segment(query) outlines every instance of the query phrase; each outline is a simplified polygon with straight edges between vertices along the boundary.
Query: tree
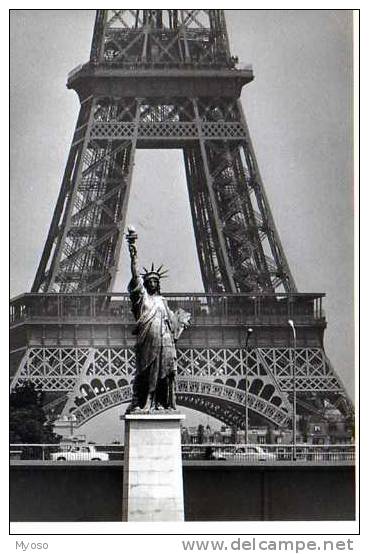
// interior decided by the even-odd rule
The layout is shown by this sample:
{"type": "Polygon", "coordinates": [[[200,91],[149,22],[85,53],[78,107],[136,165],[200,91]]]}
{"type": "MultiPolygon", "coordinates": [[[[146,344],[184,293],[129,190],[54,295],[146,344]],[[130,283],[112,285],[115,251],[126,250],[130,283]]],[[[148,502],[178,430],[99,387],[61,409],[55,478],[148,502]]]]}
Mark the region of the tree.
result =
{"type": "Polygon", "coordinates": [[[37,391],[33,383],[27,383],[22,386],[15,389],[10,396],[10,443],[54,443],[59,441],[60,435],[53,433],[52,423],[48,420],[43,408],[44,394],[42,391],[37,391]]]}

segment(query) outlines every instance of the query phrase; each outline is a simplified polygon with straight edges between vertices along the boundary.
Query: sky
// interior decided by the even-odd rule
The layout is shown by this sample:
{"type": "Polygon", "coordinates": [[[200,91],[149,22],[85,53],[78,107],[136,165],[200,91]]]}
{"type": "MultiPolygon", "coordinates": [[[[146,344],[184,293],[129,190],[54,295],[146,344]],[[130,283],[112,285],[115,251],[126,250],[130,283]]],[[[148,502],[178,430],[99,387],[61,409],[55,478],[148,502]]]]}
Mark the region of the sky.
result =
{"type": "MultiPolygon", "coordinates": [[[[354,322],[353,318],[354,200],[352,147],[352,16],[349,10],[225,10],[232,54],[239,56],[240,66],[252,64],[256,80],[244,88],[241,98],[266,191],[290,267],[300,292],[324,292],[328,295],[324,304],[328,325],[325,341],[326,351],[352,399],[354,394],[354,322]]],[[[68,71],[88,60],[94,21],[94,10],[12,10],[10,34],[11,58],[11,222],[11,297],[29,291],[40,259],[61,183],[79,108],[77,95],[65,87],[68,71]]],[[[181,151],[137,151],[127,222],[136,226],[139,237],[139,253],[141,264],[162,263],[171,271],[163,292],[203,291],[194,240],[181,151]]],[[[129,254],[123,249],[115,291],[125,291],[129,277],[129,254]]]]}

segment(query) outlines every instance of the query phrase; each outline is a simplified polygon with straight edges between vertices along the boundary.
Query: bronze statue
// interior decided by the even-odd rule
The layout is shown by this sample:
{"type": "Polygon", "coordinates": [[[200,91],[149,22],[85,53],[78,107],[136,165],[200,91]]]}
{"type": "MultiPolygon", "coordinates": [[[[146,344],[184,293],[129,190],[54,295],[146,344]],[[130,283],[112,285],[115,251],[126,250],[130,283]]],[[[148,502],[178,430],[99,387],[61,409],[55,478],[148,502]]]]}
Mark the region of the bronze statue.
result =
{"type": "Polygon", "coordinates": [[[139,273],[138,267],[136,242],[137,235],[133,227],[129,227],[126,237],[130,254],[132,277],[128,287],[132,305],[132,311],[136,321],[134,333],[137,337],[136,350],[136,371],[133,384],[133,394],[132,401],[127,409],[127,413],[146,413],[151,411],[176,410],[175,385],[175,380],[177,368],[177,362],[175,344],[184,329],[189,326],[190,314],[179,308],[174,314],[169,308],[167,302],[160,294],[160,280],[166,272],[161,266],[156,270],[153,263],[150,272],[145,267],[143,275],[139,273]]]}

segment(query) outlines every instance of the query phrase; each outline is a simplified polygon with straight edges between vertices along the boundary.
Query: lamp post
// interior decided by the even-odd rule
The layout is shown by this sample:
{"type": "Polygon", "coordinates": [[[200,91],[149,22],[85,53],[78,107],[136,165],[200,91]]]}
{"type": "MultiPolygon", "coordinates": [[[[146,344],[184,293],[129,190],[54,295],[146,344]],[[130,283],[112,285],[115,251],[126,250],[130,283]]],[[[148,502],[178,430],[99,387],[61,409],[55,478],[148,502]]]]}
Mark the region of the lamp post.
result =
{"type": "Polygon", "coordinates": [[[248,422],[249,424],[248,417],[248,369],[247,356],[248,344],[250,336],[253,332],[253,328],[249,327],[247,330],[245,346],[246,353],[245,368],[245,444],[248,444],[248,426],[249,428],[248,422]]]}
{"type": "Polygon", "coordinates": [[[293,397],[293,427],[292,431],[293,453],[293,460],[296,460],[296,401],[296,331],[293,320],[289,319],[287,324],[291,327],[293,335],[293,345],[292,368],[292,375],[293,397]]]}

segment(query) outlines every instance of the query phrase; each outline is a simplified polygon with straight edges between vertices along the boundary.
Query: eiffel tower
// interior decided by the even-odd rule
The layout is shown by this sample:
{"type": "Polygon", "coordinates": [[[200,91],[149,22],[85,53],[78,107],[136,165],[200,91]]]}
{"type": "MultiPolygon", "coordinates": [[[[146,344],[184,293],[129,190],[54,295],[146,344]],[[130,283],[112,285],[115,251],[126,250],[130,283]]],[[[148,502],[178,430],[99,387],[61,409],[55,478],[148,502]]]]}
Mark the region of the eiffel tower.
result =
{"type": "Polygon", "coordinates": [[[29,380],[49,394],[49,409],[63,409],[63,414],[75,414],[79,426],[104,411],[130,400],[134,360],[133,320],[127,295],[113,292],[126,221],[136,149],[182,148],[194,232],[205,293],[166,295],[174,310],[179,306],[191,312],[193,325],[181,339],[178,350],[178,403],[209,414],[231,425],[245,426],[245,404],[253,421],[267,421],[277,428],[290,427],[295,402],[298,415],[324,415],[327,403],[338,408],[345,417],[352,417],[353,407],[340,380],[324,352],[323,339],[326,323],[322,307],[323,294],[299,293],[287,262],[261,178],[240,99],[241,88],[253,80],[252,68],[237,69],[237,58],[231,55],[223,10],[97,10],[89,61],[69,73],[67,87],[77,92],[81,106],[56,207],[30,295],[26,294],[11,301],[12,388],[29,380]]]}

